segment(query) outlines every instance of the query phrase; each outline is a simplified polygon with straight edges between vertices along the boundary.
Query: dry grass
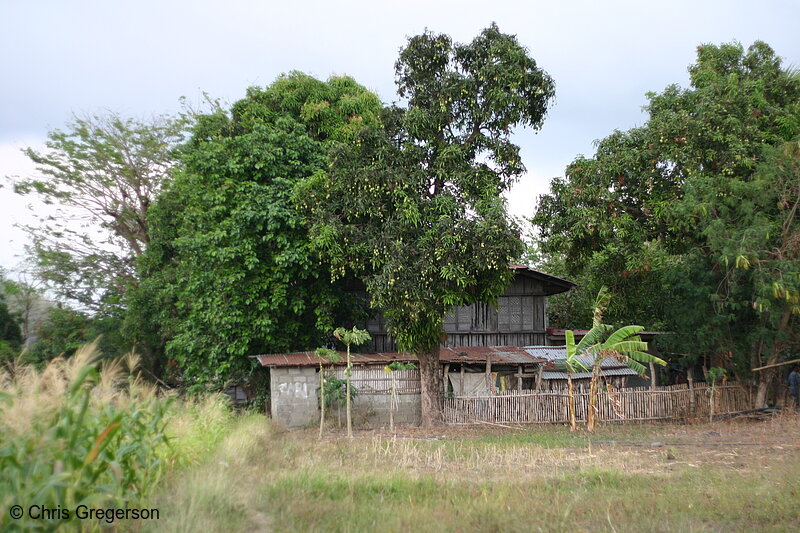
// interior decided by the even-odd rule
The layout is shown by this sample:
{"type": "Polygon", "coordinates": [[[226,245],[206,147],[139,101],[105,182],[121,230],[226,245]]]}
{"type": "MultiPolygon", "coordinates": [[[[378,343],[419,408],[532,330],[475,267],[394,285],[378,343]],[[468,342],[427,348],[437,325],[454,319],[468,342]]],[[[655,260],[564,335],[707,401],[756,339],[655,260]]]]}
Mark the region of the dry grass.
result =
{"type": "Polygon", "coordinates": [[[764,422],[737,421],[691,426],[619,426],[602,428],[596,436],[574,435],[558,427],[512,430],[461,428],[427,432],[415,429],[396,435],[364,431],[351,440],[335,435],[318,442],[314,432],[280,432],[260,416],[248,418],[226,439],[213,460],[184,473],[155,501],[166,502],[169,510],[159,527],[177,531],[283,530],[314,531],[612,531],[790,531],[800,521],[800,420],[794,414],[764,422]]]}

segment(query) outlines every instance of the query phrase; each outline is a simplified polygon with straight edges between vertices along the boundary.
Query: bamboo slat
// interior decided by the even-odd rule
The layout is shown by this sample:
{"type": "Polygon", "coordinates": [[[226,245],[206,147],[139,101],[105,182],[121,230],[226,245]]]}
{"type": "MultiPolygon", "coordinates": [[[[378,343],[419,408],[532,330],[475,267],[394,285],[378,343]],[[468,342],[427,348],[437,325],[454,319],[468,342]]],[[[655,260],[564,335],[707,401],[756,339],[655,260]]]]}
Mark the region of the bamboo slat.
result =
{"type": "MultiPolygon", "coordinates": [[[[505,423],[567,423],[569,395],[563,392],[510,390],[482,396],[444,398],[444,421],[451,424],[466,424],[478,422],[505,423]]],[[[711,402],[710,388],[704,384],[696,384],[691,389],[686,385],[676,385],[651,389],[647,387],[599,392],[597,405],[598,420],[604,422],[651,421],[709,417],[711,402]]],[[[714,415],[732,414],[747,410],[750,404],[749,391],[735,383],[714,387],[714,415]]],[[[589,399],[587,391],[574,394],[576,417],[579,421],[586,421],[589,399]]]]}

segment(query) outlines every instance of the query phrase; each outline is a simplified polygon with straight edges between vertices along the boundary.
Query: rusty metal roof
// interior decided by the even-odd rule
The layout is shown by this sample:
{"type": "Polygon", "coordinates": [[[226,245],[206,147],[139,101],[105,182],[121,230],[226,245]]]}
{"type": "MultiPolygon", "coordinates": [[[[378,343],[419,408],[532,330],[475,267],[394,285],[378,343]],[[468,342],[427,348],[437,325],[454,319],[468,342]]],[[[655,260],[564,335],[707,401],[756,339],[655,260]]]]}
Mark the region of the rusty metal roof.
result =
{"type": "MultiPolygon", "coordinates": [[[[307,366],[330,365],[329,361],[318,358],[313,351],[307,351],[303,352],[298,352],[274,354],[263,354],[255,356],[262,366],[275,367],[307,366]]],[[[405,362],[418,360],[413,355],[404,353],[351,353],[351,359],[352,363],[357,365],[370,364],[388,364],[394,361],[401,361],[405,362]]],[[[340,352],[341,362],[337,364],[345,365],[346,360],[346,352],[340,352]]]]}
{"type": "MultiPolygon", "coordinates": [[[[508,346],[504,347],[456,347],[440,349],[440,363],[485,363],[490,357],[492,364],[533,364],[543,362],[547,359],[532,354],[520,347],[508,346]]],[[[255,356],[262,366],[272,367],[317,366],[321,363],[329,366],[329,361],[319,359],[312,351],[299,352],[276,354],[263,354],[255,356]]],[[[354,365],[377,364],[388,364],[394,361],[413,362],[418,360],[413,354],[393,352],[384,353],[351,353],[351,360],[354,365]]],[[[338,352],[344,360],[347,355],[343,352],[338,352]]]]}
{"type": "Polygon", "coordinates": [[[545,359],[538,357],[527,352],[524,348],[513,346],[506,346],[504,347],[463,347],[441,348],[440,353],[440,361],[447,363],[457,362],[470,363],[485,363],[490,357],[492,364],[533,364],[545,361],[545,359]]]}

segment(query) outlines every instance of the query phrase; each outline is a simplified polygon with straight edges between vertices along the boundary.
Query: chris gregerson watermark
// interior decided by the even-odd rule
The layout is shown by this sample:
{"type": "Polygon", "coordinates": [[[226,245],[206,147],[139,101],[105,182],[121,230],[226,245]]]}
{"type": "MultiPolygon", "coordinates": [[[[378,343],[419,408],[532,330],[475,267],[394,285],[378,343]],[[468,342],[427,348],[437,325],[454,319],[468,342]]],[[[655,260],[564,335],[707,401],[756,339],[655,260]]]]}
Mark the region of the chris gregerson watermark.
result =
{"type": "Polygon", "coordinates": [[[25,507],[18,505],[12,505],[9,510],[10,517],[15,520],[25,519],[30,520],[59,521],[66,521],[74,519],[83,520],[96,520],[110,524],[122,520],[158,520],[160,517],[158,508],[97,508],[85,505],[79,505],[72,509],[60,506],[50,507],[35,504],[25,507]]]}

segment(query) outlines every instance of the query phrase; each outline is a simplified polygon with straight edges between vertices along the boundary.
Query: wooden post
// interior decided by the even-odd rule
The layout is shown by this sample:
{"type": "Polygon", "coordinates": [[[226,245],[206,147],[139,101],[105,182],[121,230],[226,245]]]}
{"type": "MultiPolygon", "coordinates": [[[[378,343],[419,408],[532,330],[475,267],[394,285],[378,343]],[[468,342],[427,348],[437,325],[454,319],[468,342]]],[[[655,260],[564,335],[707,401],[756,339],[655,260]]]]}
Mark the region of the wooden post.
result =
{"type": "Polygon", "coordinates": [[[537,391],[542,389],[543,381],[542,377],[544,368],[544,364],[540,364],[538,370],[535,387],[537,391]]]}
{"type": "Polygon", "coordinates": [[[520,391],[522,390],[522,384],[523,376],[522,378],[523,373],[523,369],[522,365],[518,365],[517,384],[517,390],[520,391]]]}
{"type": "Polygon", "coordinates": [[[442,390],[444,395],[447,396],[448,386],[449,371],[450,363],[446,363],[444,366],[443,375],[443,388],[442,390]]]}
{"type": "Polygon", "coordinates": [[[489,393],[489,394],[493,394],[494,390],[494,384],[491,378],[491,357],[487,356],[486,366],[485,369],[486,383],[489,393]]]}
{"type": "Polygon", "coordinates": [[[460,374],[460,393],[459,391],[460,396],[464,396],[464,386],[465,370],[463,362],[461,365],[460,374]]]}
{"type": "Polygon", "coordinates": [[[649,364],[651,377],[651,384],[650,389],[655,391],[657,382],[655,363],[651,361],[649,364]]]}
{"type": "Polygon", "coordinates": [[[691,367],[687,369],[687,380],[689,392],[690,409],[693,417],[695,414],[695,409],[694,386],[693,370],[691,367]]]}

